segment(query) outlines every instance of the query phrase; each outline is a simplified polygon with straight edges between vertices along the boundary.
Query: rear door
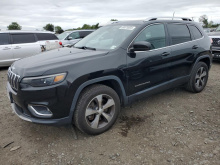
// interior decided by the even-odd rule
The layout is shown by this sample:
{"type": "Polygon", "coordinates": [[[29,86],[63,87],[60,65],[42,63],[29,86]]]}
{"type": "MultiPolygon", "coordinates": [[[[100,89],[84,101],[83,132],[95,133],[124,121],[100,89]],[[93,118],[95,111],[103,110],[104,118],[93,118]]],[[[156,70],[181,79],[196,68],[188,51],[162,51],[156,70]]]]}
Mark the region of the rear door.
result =
{"type": "Polygon", "coordinates": [[[14,60],[13,56],[12,47],[10,43],[9,37],[9,33],[0,33],[0,67],[3,66],[9,66],[14,60]]]}
{"type": "Polygon", "coordinates": [[[193,64],[196,57],[198,47],[198,43],[194,40],[193,40],[188,27],[186,24],[174,23],[168,23],[167,26],[170,38],[171,47],[171,57],[172,61],[171,66],[172,79],[179,79],[183,81],[187,81],[187,76],[190,74],[191,68],[193,64]]]}
{"type": "Polygon", "coordinates": [[[13,55],[15,60],[26,57],[30,56],[35,55],[41,52],[41,48],[39,43],[38,43],[34,34],[32,33],[12,33],[11,35],[12,41],[12,45],[13,55]]]}

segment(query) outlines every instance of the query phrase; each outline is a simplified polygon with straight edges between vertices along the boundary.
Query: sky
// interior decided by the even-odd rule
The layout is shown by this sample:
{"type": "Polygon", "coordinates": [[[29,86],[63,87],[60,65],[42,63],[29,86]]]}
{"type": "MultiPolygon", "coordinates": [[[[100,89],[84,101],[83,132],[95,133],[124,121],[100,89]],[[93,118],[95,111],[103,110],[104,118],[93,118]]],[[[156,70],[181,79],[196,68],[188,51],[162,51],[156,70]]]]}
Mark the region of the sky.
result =
{"type": "Polygon", "coordinates": [[[106,0],[38,0],[0,0],[0,30],[6,30],[8,25],[12,22],[16,22],[22,26],[22,30],[36,30],[34,29],[42,30],[46,24],[51,23],[56,26],[61,26],[65,30],[80,27],[84,24],[88,24],[92,25],[98,23],[103,23],[107,22],[111,19],[118,19],[119,21],[126,20],[144,20],[151,17],[172,17],[174,11],[175,13],[175,17],[193,17],[196,22],[201,15],[207,15],[209,20],[215,23],[220,23],[220,0],[183,0],[185,1],[177,0],[106,0]]]}

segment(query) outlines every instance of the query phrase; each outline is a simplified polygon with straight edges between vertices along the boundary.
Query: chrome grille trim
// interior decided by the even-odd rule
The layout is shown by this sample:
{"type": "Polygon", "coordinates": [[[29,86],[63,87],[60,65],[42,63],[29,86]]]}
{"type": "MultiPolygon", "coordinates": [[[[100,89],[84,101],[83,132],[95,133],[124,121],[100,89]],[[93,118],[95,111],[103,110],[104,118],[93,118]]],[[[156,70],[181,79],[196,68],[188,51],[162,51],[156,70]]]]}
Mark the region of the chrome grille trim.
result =
{"type": "Polygon", "coordinates": [[[212,45],[218,47],[220,47],[220,44],[217,42],[220,42],[220,38],[212,38],[213,42],[212,45]]]}
{"type": "Polygon", "coordinates": [[[17,91],[19,86],[19,84],[20,76],[12,72],[11,66],[10,68],[9,66],[7,77],[8,77],[8,81],[12,88],[13,89],[17,91]]]}

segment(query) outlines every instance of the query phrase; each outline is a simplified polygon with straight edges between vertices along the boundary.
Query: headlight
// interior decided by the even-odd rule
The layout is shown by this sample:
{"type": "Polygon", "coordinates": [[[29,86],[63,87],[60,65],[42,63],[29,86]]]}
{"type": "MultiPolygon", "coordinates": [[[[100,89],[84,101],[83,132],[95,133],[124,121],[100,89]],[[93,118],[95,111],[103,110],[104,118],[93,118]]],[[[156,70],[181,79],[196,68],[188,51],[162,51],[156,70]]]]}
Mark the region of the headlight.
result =
{"type": "Polygon", "coordinates": [[[65,79],[66,75],[66,73],[60,73],[62,74],[47,75],[48,76],[33,77],[23,78],[21,82],[21,83],[26,84],[28,84],[34,87],[40,87],[52,85],[60,83],[65,79]]]}

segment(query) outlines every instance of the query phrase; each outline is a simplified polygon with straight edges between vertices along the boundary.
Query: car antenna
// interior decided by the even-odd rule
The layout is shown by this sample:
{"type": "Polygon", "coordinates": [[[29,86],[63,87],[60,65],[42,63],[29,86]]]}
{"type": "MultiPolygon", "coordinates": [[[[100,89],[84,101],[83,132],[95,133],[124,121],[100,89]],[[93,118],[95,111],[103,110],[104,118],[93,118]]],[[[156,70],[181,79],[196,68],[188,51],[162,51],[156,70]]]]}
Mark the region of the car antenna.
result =
{"type": "Polygon", "coordinates": [[[175,12],[174,10],[172,20],[174,19],[175,12]]]}

